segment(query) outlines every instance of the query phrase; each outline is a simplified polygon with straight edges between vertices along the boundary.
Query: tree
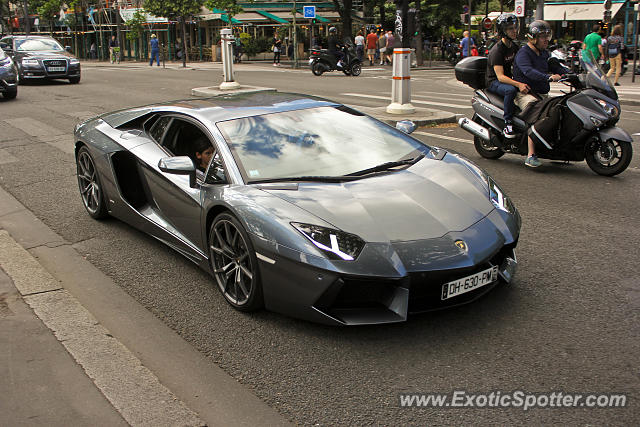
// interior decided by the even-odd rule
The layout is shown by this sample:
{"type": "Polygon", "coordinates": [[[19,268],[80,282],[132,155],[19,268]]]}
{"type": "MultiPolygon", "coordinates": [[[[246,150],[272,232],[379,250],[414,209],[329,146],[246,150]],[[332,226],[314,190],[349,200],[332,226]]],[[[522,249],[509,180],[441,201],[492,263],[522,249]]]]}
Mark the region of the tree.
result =
{"type": "Polygon", "coordinates": [[[183,67],[186,67],[187,52],[186,37],[186,19],[190,16],[199,12],[203,4],[203,0],[146,0],[144,3],[144,9],[155,16],[171,18],[179,18],[181,23],[181,27],[183,50],[183,67]]]}
{"type": "Polygon", "coordinates": [[[351,15],[352,9],[352,0],[333,0],[334,5],[336,10],[339,14],[343,25],[343,37],[346,38],[352,39],[353,35],[352,30],[352,19],[351,15]]]}
{"type": "Polygon", "coordinates": [[[55,19],[59,12],[62,6],[63,0],[46,0],[37,8],[37,12],[41,19],[46,21],[50,23],[50,29],[51,35],[53,35],[54,25],[55,19]]]}

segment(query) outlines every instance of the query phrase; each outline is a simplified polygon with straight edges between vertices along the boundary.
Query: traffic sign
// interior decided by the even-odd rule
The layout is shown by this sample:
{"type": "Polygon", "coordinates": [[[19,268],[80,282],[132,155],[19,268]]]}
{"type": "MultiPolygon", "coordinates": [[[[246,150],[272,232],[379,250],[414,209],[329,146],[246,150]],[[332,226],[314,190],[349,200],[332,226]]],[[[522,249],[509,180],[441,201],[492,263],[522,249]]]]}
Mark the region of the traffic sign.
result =
{"type": "Polygon", "coordinates": [[[483,28],[486,30],[487,30],[491,29],[493,24],[492,20],[488,17],[487,17],[483,19],[482,24],[483,28]]]}
{"type": "Polygon", "coordinates": [[[316,6],[303,6],[303,12],[304,18],[309,19],[315,19],[316,17],[316,6]]]}
{"type": "Polygon", "coordinates": [[[515,15],[518,17],[524,17],[525,15],[525,0],[515,0],[515,5],[514,3],[515,9],[515,15]]]}

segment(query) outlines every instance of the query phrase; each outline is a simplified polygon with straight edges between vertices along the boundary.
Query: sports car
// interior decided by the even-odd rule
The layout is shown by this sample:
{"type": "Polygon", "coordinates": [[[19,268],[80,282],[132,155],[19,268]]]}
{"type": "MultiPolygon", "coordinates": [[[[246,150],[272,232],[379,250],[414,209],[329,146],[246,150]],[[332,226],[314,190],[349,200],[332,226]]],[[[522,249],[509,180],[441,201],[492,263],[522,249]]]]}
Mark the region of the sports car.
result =
{"type": "Polygon", "coordinates": [[[97,219],[112,215],[162,241],[210,273],[215,284],[230,306],[242,311],[266,309],[315,322],[336,325],[376,324],[405,321],[409,314],[469,303],[499,284],[511,282],[517,266],[515,251],[521,223],[519,213],[503,190],[480,168],[456,153],[421,142],[407,134],[416,127],[401,121],[397,129],[344,105],[314,96],[265,91],[151,105],[104,114],[75,126],[77,173],[80,195],[88,214],[97,219]]]}

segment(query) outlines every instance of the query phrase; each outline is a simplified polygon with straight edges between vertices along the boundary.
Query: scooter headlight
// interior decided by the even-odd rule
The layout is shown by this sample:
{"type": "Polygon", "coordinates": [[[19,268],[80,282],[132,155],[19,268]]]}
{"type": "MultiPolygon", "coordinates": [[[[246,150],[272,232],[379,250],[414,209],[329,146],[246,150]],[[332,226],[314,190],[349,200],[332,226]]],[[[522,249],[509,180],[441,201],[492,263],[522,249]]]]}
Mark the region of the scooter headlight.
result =
{"type": "Polygon", "coordinates": [[[617,107],[601,99],[596,99],[596,101],[602,108],[606,114],[610,117],[617,117],[619,113],[619,111],[617,107]]]}

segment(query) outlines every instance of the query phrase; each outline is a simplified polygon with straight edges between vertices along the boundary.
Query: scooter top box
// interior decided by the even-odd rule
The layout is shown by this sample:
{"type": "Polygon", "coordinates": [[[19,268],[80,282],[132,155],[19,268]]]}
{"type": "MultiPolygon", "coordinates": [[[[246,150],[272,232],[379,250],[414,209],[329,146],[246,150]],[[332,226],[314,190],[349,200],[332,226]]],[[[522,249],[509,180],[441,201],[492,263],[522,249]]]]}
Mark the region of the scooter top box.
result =
{"type": "Polygon", "coordinates": [[[454,67],[456,79],[470,86],[474,89],[482,89],[486,87],[486,78],[487,58],[480,56],[472,56],[463,59],[454,67]]]}

